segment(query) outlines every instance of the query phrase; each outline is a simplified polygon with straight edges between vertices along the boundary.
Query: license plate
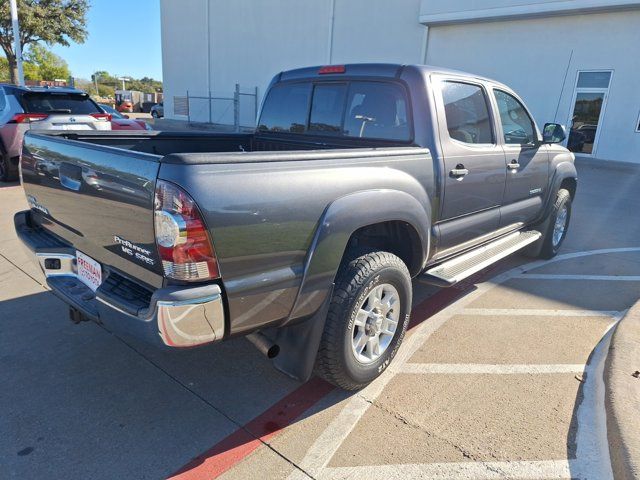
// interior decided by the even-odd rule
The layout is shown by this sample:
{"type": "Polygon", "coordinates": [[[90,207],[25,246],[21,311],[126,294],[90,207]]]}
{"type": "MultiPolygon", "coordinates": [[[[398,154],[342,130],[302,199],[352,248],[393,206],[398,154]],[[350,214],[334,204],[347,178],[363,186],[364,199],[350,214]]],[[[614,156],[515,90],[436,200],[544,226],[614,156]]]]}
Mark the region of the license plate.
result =
{"type": "Polygon", "coordinates": [[[101,266],[97,261],[79,251],[76,251],[77,267],[77,276],[82,282],[95,292],[102,282],[102,277],[101,266]]]}
{"type": "Polygon", "coordinates": [[[51,129],[58,130],[91,130],[91,126],[84,124],[53,124],[51,129]]]}

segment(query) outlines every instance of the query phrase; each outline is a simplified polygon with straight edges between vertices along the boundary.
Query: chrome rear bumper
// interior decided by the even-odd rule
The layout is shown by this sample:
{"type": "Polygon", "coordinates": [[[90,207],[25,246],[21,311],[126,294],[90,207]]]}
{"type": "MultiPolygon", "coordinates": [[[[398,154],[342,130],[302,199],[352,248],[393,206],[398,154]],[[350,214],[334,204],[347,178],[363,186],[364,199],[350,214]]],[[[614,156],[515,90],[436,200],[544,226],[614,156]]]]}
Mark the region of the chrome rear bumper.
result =
{"type": "MultiPolygon", "coordinates": [[[[100,287],[94,292],[78,279],[75,250],[53,238],[49,241],[43,241],[46,231],[29,227],[29,210],[15,215],[14,220],[16,231],[23,244],[41,269],[52,292],[87,317],[104,324],[111,330],[117,333],[131,334],[149,341],[176,348],[197,346],[221,340],[225,333],[225,317],[221,287],[215,284],[192,287],[164,287],[148,293],[148,297],[133,304],[117,294],[122,291],[122,284],[116,289],[110,287],[113,283],[107,275],[100,287]]],[[[133,290],[144,288],[126,279],[125,290],[129,284],[133,290]]]]}

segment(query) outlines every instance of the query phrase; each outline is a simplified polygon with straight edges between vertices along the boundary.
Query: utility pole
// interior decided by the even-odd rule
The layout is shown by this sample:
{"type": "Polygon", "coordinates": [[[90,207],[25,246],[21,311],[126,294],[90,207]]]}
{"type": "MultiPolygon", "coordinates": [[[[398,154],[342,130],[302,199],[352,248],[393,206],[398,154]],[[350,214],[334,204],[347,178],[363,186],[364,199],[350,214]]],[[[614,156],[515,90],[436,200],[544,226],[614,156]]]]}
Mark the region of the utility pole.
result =
{"type": "Polygon", "coordinates": [[[20,40],[20,36],[18,14],[17,5],[16,0],[10,0],[11,17],[12,21],[12,26],[14,37],[14,46],[16,58],[18,73],[18,84],[23,87],[24,84],[24,76],[22,60],[22,52],[20,40]]]}

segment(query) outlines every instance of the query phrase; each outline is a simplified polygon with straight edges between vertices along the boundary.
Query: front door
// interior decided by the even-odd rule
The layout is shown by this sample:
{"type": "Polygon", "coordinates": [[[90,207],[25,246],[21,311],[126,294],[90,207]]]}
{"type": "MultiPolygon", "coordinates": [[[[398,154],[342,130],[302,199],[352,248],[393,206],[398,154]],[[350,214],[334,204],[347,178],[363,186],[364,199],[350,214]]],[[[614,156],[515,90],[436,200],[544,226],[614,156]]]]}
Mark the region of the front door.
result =
{"type": "Polygon", "coordinates": [[[535,219],[541,209],[548,182],[549,168],[548,147],[541,143],[535,123],[521,101],[513,94],[500,89],[494,89],[494,95],[500,120],[501,135],[507,164],[507,173],[505,193],[501,210],[500,226],[504,227],[518,223],[526,223],[535,219]]]}
{"type": "Polygon", "coordinates": [[[569,120],[570,132],[566,147],[573,152],[585,155],[592,155],[596,154],[598,135],[606,103],[612,72],[608,71],[583,71],[578,73],[578,77],[572,105],[572,112],[569,120]]]}
{"type": "Polygon", "coordinates": [[[504,151],[496,140],[488,95],[484,84],[470,82],[468,79],[444,78],[437,83],[441,94],[436,96],[440,129],[440,137],[444,163],[443,181],[444,185],[444,193],[442,200],[437,251],[441,252],[492,232],[498,228],[499,220],[499,208],[502,202],[506,175],[504,151]]]}

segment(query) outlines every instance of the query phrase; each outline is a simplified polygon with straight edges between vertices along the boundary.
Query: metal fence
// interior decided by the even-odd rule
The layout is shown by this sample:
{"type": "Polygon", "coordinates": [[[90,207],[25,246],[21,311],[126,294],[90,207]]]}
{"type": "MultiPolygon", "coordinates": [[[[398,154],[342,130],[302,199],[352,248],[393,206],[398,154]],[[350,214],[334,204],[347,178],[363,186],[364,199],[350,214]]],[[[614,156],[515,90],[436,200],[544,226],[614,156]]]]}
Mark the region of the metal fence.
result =
{"type": "Polygon", "coordinates": [[[216,126],[232,127],[236,132],[242,128],[254,128],[258,109],[258,87],[247,90],[241,88],[239,84],[235,84],[235,90],[232,96],[221,96],[213,95],[211,91],[206,95],[198,95],[187,91],[185,96],[174,96],[174,115],[186,116],[190,123],[204,123],[216,126]]]}

